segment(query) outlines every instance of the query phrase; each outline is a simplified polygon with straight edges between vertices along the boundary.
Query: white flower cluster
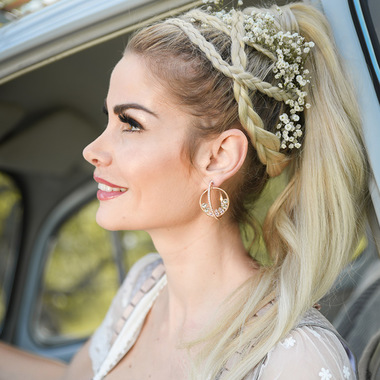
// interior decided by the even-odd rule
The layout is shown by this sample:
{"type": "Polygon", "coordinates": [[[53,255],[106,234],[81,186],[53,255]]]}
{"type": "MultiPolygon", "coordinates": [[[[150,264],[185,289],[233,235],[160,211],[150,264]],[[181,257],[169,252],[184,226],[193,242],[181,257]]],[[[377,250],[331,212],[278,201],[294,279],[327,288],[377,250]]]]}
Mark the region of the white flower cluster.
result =
{"type": "Polygon", "coordinates": [[[208,11],[211,12],[212,12],[214,8],[216,8],[220,9],[223,5],[223,0],[203,0],[203,4],[209,4],[209,6],[207,8],[208,11]]]}
{"type": "MultiPolygon", "coordinates": [[[[290,108],[289,114],[284,112],[280,117],[278,125],[276,135],[280,140],[281,149],[291,149],[295,148],[299,149],[302,145],[299,141],[302,134],[302,127],[300,123],[300,115],[304,110],[304,108],[310,108],[310,104],[306,103],[305,100],[307,94],[304,90],[305,86],[310,83],[308,70],[304,68],[304,64],[306,57],[310,50],[314,46],[314,42],[307,42],[304,37],[296,33],[278,31],[275,27],[275,19],[273,15],[262,12],[258,13],[252,12],[251,15],[244,15],[244,26],[246,34],[243,39],[246,44],[254,47],[258,45],[267,50],[276,57],[273,71],[277,80],[277,86],[293,97],[285,102],[290,108]]],[[[219,18],[230,28],[232,24],[232,10],[228,12],[222,10],[213,14],[219,18]]],[[[279,7],[278,11],[281,16],[282,11],[279,7]]]]}
{"type": "MultiPolygon", "coordinates": [[[[224,0],[203,0],[203,4],[207,4],[209,5],[207,9],[210,13],[211,12],[216,9],[222,9],[224,5],[224,0]]],[[[239,8],[243,6],[243,2],[242,0],[238,0],[237,3],[237,7],[239,8]]]]}

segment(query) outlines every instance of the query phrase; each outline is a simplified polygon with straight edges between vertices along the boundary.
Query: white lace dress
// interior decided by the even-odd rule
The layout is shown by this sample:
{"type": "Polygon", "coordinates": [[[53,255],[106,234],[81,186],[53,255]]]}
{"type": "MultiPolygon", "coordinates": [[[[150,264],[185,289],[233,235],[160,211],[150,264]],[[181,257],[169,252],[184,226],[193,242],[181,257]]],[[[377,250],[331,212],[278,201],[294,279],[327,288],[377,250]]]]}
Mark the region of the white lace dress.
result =
{"type": "MultiPolygon", "coordinates": [[[[355,360],[349,351],[328,321],[316,309],[311,309],[285,339],[274,347],[267,356],[244,380],[314,380],[356,380],[355,360]]],[[[137,262],[129,272],[124,282],[116,295],[104,320],[93,336],[89,352],[93,367],[94,375],[93,380],[103,380],[111,370],[129,350],[137,339],[146,316],[159,293],[166,284],[166,277],[164,267],[158,254],[149,254],[137,262]]]]}

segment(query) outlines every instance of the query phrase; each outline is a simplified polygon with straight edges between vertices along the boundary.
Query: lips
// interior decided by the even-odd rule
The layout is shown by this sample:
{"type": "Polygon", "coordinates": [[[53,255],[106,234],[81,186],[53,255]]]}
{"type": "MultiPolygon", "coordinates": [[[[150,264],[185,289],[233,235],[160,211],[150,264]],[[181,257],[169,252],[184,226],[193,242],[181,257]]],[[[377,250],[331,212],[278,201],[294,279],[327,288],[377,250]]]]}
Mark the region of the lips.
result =
{"type": "Polygon", "coordinates": [[[122,195],[127,191],[127,189],[111,183],[102,179],[103,178],[96,177],[94,176],[95,181],[98,182],[98,187],[97,198],[101,201],[103,201],[113,199],[122,195]]]}

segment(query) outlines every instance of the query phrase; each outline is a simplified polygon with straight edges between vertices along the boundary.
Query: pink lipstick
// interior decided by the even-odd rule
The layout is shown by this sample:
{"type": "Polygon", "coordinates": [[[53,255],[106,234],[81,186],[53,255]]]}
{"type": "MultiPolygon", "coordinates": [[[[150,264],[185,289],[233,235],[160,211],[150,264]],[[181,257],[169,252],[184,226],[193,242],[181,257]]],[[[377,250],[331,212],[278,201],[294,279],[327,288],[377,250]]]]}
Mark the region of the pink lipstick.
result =
{"type": "Polygon", "coordinates": [[[98,189],[97,196],[98,200],[103,201],[113,199],[124,194],[127,190],[127,189],[111,183],[102,179],[103,178],[96,177],[94,176],[95,181],[98,182],[98,189]]]}

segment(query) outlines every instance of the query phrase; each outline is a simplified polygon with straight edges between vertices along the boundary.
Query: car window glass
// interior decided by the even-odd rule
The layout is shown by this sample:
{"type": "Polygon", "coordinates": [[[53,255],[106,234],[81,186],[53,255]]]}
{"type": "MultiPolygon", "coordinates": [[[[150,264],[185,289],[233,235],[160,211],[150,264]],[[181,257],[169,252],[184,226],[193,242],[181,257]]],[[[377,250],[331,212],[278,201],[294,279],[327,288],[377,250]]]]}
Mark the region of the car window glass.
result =
{"type": "Polygon", "coordinates": [[[5,174],[0,172],[0,331],[1,331],[11,290],[18,253],[18,249],[21,236],[22,214],[22,200],[21,193],[10,177],[5,174]]]}
{"type": "Polygon", "coordinates": [[[99,201],[94,200],[84,206],[77,212],[60,225],[50,244],[40,292],[37,300],[32,329],[35,340],[41,344],[58,344],[87,337],[92,333],[102,320],[117,289],[132,264],[142,256],[154,249],[149,237],[146,233],[138,231],[118,232],[109,232],[96,225],[95,216],[99,201]]]}
{"type": "Polygon", "coordinates": [[[373,22],[377,37],[377,40],[379,40],[380,32],[380,18],[375,16],[380,14],[380,2],[377,0],[368,0],[368,4],[372,21],[373,22]]]}
{"type": "Polygon", "coordinates": [[[9,0],[5,1],[0,1],[0,27],[10,22],[15,21],[29,14],[39,11],[47,6],[55,3],[60,0],[24,0],[20,1],[9,0]]]}
{"type": "MultiPolygon", "coordinates": [[[[379,18],[380,12],[380,0],[368,0],[367,4],[369,13],[368,17],[369,17],[370,21],[369,30],[370,36],[377,58],[378,64],[380,61],[380,16],[379,18]]],[[[366,23],[369,24],[369,22],[366,23]]]]}

